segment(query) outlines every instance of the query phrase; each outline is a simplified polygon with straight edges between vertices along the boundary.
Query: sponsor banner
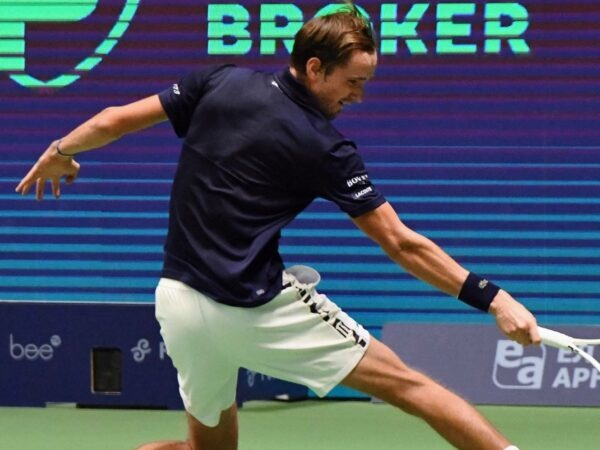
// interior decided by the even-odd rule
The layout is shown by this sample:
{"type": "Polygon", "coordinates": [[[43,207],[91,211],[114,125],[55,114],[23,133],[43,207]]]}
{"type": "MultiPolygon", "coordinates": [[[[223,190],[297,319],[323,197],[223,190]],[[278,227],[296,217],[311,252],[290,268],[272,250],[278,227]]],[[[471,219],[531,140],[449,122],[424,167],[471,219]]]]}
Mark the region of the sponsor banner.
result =
{"type": "MultiPolygon", "coordinates": [[[[0,406],[40,406],[54,402],[96,406],[126,406],[183,409],[179,395],[176,375],[159,332],[159,327],[154,317],[154,306],[149,304],[137,305],[16,303],[0,302],[0,387],[0,406]]],[[[307,388],[240,369],[238,380],[238,404],[255,399],[288,398],[302,398],[307,396],[307,388]]]]}
{"type": "MultiPolygon", "coordinates": [[[[424,372],[474,403],[485,404],[562,405],[600,406],[600,373],[580,357],[567,350],[562,350],[543,345],[524,347],[504,337],[494,325],[464,325],[408,324],[394,323],[383,326],[382,340],[389,346],[409,365],[424,372]]],[[[599,331],[598,327],[570,326],[558,326],[556,330],[578,337],[598,337],[599,331]]],[[[600,353],[600,348],[589,347],[585,350],[590,354],[600,353]]]]}

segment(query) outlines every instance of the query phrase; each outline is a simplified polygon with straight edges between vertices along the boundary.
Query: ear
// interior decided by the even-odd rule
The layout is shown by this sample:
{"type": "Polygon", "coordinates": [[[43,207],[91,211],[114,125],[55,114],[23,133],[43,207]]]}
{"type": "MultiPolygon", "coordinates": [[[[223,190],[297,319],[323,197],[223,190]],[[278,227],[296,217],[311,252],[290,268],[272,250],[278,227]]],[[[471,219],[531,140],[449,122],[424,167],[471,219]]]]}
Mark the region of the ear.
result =
{"type": "Polygon", "coordinates": [[[321,75],[323,71],[323,66],[319,58],[315,57],[312,57],[306,61],[306,75],[309,81],[314,81],[318,79],[321,75]]]}

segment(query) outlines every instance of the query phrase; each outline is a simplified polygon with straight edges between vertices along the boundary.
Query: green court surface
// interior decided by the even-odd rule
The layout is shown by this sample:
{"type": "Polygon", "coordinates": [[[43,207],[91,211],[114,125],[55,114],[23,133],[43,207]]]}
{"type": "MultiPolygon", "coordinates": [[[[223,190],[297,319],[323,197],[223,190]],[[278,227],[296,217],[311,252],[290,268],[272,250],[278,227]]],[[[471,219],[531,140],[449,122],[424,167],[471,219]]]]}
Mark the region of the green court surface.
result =
{"type": "MultiPolygon", "coordinates": [[[[389,406],[362,401],[303,401],[290,403],[276,402],[247,402],[240,412],[240,450],[385,450],[389,449],[416,450],[440,450],[452,448],[421,422],[389,406]]],[[[0,408],[0,450],[133,450],[138,444],[152,440],[180,438],[186,434],[183,412],[176,411],[81,409],[64,405],[44,408],[0,408]]],[[[600,408],[524,407],[481,406],[480,410],[506,435],[523,450],[600,450],[600,408]]]]}

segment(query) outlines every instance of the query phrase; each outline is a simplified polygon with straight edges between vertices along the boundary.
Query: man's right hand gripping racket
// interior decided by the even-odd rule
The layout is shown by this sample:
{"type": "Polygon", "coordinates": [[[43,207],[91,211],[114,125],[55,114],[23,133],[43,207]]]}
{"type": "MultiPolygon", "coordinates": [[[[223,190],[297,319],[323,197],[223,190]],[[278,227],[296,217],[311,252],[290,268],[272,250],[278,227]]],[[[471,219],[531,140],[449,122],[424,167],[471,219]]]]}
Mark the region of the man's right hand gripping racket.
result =
{"type": "Polygon", "coordinates": [[[585,352],[580,346],[600,345],[600,339],[578,339],[556,331],[541,327],[538,327],[539,332],[543,343],[556,348],[568,349],[582,357],[596,368],[600,373],[600,362],[596,360],[593,356],[585,352]]]}

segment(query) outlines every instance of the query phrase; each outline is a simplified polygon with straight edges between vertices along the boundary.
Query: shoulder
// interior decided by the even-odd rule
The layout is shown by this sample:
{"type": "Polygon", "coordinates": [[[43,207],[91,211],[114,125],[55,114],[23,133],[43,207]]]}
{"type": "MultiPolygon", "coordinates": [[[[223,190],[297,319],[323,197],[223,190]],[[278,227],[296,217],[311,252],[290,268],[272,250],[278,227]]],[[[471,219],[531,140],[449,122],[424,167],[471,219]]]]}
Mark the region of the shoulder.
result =
{"type": "Polygon", "coordinates": [[[198,76],[202,76],[213,83],[219,84],[220,83],[236,84],[243,83],[251,83],[246,85],[248,92],[254,87],[253,84],[258,84],[265,85],[270,78],[270,74],[260,71],[248,68],[240,67],[230,64],[225,65],[207,67],[198,71],[198,76]]]}
{"type": "Polygon", "coordinates": [[[306,144],[311,148],[318,149],[322,157],[342,151],[355,151],[356,149],[354,142],[348,139],[328,120],[326,120],[310,111],[303,110],[296,123],[302,128],[302,134],[306,140],[306,144]]]}
{"type": "Polygon", "coordinates": [[[226,64],[224,65],[213,65],[198,67],[190,72],[189,74],[182,79],[182,83],[186,85],[205,86],[203,85],[218,83],[227,77],[229,73],[239,69],[234,65],[226,64]]]}

